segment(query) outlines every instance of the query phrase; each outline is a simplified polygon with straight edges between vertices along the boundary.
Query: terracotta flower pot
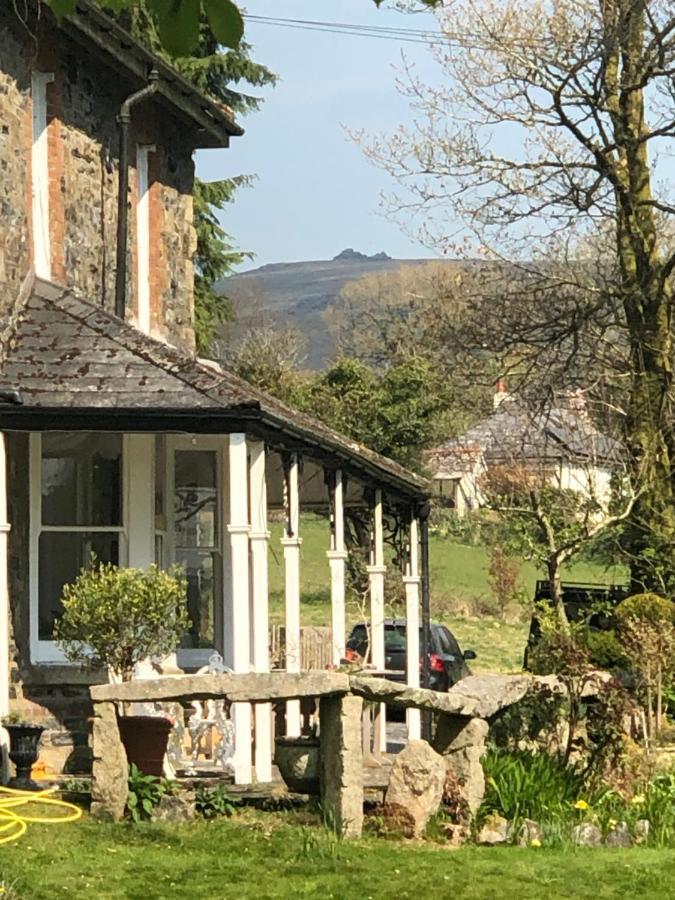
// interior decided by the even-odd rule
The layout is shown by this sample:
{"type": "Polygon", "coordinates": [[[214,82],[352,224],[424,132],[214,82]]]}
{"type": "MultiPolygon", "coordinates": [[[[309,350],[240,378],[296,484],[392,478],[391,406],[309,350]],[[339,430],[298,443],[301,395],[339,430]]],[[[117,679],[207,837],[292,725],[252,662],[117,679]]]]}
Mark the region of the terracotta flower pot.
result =
{"type": "Polygon", "coordinates": [[[157,716],[121,716],[118,720],[121,739],[126,751],[129,764],[135,764],[142,773],[161,777],[163,773],[163,763],[166,752],[169,735],[174,724],[168,718],[157,716]]]}
{"type": "Polygon", "coordinates": [[[315,795],[320,794],[320,786],[319,739],[314,737],[280,737],[275,739],[275,761],[285,783],[290,790],[300,793],[315,795]]]}
{"type": "Polygon", "coordinates": [[[16,767],[16,774],[8,783],[8,787],[23,790],[40,790],[41,786],[31,779],[31,771],[39,755],[39,741],[44,730],[43,726],[28,724],[8,724],[4,726],[9,736],[9,757],[16,767]]]}

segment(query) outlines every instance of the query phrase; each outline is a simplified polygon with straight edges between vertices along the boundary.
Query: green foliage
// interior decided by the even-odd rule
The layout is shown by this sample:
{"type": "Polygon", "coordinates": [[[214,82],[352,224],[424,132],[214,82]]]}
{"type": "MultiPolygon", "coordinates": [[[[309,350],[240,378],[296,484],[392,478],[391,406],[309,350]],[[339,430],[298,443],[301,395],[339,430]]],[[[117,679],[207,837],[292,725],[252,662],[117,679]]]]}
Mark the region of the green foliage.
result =
{"type": "Polygon", "coordinates": [[[421,451],[432,444],[443,432],[443,417],[447,410],[447,398],[443,381],[430,362],[420,357],[410,357],[398,363],[393,364],[380,373],[358,360],[346,358],[340,359],[326,371],[307,381],[296,399],[301,408],[323,420],[331,427],[349,436],[376,451],[414,469],[421,468],[421,451]]]}
{"type": "Polygon", "coordinates": [[[594,630],[589,628],[582,636],[583,643],[588,651],[590,664],[594,667],[608,671],[624,671],[630,663],[624,648],[618,638],[615,631],[594,630]]]}
{"type": "Polygon", "coordinates": [[[483,765],[486,776],[486,793],[478,815],[479,822],[492,813],[497,813],[515,824],[527,817],[539,822],[568,819],[571,815],[575,801],[585,793],[582,773],[574,768],[566,765],[556,758],[544,752],[507,751],[490,749],[483,759],[483,765]]]}
{"type": "MultiPolygon", "coordinates": [[[[231,0],[147,0],[147,5],[152,11],[156,21],[157,33],[165,51],[172,56],[184,55],[193,50],[199,39],[200,29],[205,22],[213,40],[228,47],[236,48],[242,39],[244,27],[242,15],[237,5],[231,0]]],[[[99,0],[100,5],[114,12],[137,9],[142,0],[99,0]]],[[[45,0],[59,18],[74,12],[78,0],[45,0]]]]}
{"type": "Polygon", "coordinates": [[[81,571],[74,583],[64,587],[62,598],[64,613],[55,626],[55,641],[69,660],[94,668],[107,667],[126,680],[130,680],[135,663],[153,656],[164,656],[175,649],[189,625],[186,608],[187,584],[184,576],[177,568],[168,573],[152,566],[148,569],[122,568],[93,561],[91,567],[81,571]]]}
{"type": "Polygon", "coordinates": [[[236,804],[222,785],[211,787],[200,785],[195,792],[197,813],[207,820],[215,819],[223,816],[228,817],[232,816],[236,811],[236,804]]]}
{"type": "Polygon", "coordinates": [[[648,592],[634,595],[623,600],[616,609],[616,616],[621,624],[631,620],[658,627],[670,624],[675,624],[675,603],[656,594],[648,592]]]}
{"type": "Polygon", "coordinates": [[[150,819],[153,811],[164,795],[175,793],[175,783],[163,778],[145,774],[138,769],[136,765],[132,763],[130,767],[128,787],[127,807],[133,821],[137,823],[141,821],[150,819]]]}

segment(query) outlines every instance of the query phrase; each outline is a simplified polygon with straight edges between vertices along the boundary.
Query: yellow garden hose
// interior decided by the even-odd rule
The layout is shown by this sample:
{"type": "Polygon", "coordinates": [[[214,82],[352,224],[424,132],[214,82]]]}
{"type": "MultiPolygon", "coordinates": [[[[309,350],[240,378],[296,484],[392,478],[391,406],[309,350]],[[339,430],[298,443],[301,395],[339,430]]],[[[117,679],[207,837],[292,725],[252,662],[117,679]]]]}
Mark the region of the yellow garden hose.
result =
{"type": "Polygon", "coordinates": [[[52,796],[60,787],[54,786],[38,791],[26,791],[0,786],[0,844],[8,843],[21,837],[26,831],[29,823],[54,824],[74,821],[80,818],[83,811],[77,806],[52,796]],[[41,806],[54,807],[66,809],[66,813],[51,815],[38,815],[36,810],[30,809],[30,814],[22,814],[18,811],[25,807],[39,807],[41,806]]]}

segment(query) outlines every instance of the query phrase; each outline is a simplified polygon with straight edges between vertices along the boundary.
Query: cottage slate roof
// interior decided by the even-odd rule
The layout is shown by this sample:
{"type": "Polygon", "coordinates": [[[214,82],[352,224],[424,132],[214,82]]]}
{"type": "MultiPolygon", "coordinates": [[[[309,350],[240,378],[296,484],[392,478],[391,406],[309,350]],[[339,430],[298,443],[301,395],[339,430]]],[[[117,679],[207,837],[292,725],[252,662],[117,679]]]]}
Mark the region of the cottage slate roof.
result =
{"type": "Polygon", "coordinates": [[[428,462],[434,476],[448,475],[456,469],[457,474],[467,470],[468,464],[474,462],[478,451],[487,465],[497,465],[515,461],[549,463],[562,459],[590,462],[612,468],[622,456],[622,449],[619,443],[596,428],[585,411],[564,403],[539,409],[524,405],[515,399],[504,399],[493,413],[460,436],[428,452],[428,462]]]}
{"type": "Polygon", "coordinates": [[[287,406],[214,363],[197,359],[150,337],[96,305],[56,285],[36,279],[26,285],[0,336],[0,388],[19,390],[23,406],[0,406],[0,428],[27,428],[54,427],[55,417],[66,429],[84,420],[94,427],[116,420],[119,430],[144,430],[137,423],[155,422],[154,429],[223,432],[255,426],[285,442],[330,455],[335,462],[372,480],[393,485],[406,496],[421,498],[427,495],[428,482],[397,464],[338,433],[321,422],[287,406]]]}

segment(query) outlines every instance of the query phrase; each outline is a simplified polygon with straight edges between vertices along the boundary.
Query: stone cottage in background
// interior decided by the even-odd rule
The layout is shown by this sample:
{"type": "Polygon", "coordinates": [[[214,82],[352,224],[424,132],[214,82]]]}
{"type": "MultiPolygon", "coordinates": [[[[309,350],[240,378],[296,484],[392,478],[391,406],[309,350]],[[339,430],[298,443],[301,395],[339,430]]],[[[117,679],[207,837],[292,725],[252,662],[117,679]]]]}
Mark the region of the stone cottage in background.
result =
{"type": "Polygon", "coordinates": [[[432,478],[434,494],[444,506],[453,509],[459,517],[484,505],[483,484],[492,471],[500,468],[522,470],[558,489],[578,492],[605,508],[610,500],[612,475],[620,464],[623,456],[620,444],[597,429],[590,418],[582,391],[568,394],[551,403],[528,402],[511,396],[506,392],[504,380],[499,380],[494,397],[494,410],[490,415],[458,437],[426,452],[425,461],[432,478]]]}
{"type": "MultiPolygon", "coordinates": [[[[62,590],[94,553],[100,560],[139,567],[181,565],[186,569],[191,629],[177,649],[177,663],[188,672],[200,668],[217,649],[234,672],[268,671],[268,507],[284,510],[286,670],[299,672],[301,508],[313,509],[326,515],[326,579],[332,599],[332,658],[339,663],[345,645],[345,515],[350,507],[364,507],[370,514],[369,576],[374,663],[384,666],[384,529],[393,520],[404,537],[402,560],[409,624],[408,679],[419,683],[418,619],[421,595],[428,597],[426,481],[256,390],[214,363],[195,358],[193,326],[193,152],[200,147],[223,148],[243,133],[229,110],[201,94],[92,5],[82,1],[60,27],[46,6],[28,1],[23,22],[11,2],[0,9],[0,675],[0,715],[12,710],[48,725],[46,760],[57,769],[86,766],[89,674],[67,664],[52,638],[62,590]]],[[[272,717],[270,706],[234,705],[236,780],[270,780],[272,717]]],[[[287,735],[300,733],[299,702],[289,701],[284,719],[287,735]]],[[[409,733],[419,735],[419,713],[409,712],[409,733]]],[[[385,741],[381,715],[376,741],[385,741]]]]}

